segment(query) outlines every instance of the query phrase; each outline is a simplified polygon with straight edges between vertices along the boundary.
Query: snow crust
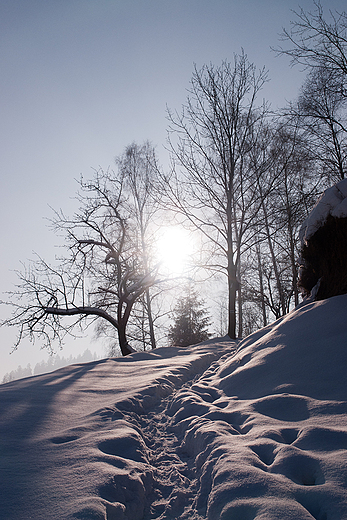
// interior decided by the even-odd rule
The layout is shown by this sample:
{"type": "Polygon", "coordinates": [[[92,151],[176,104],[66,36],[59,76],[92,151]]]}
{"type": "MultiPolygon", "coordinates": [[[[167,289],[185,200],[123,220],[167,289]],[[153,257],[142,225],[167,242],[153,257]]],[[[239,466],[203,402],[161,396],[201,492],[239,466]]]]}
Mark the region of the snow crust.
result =
{"type": "Polygon", "coordinates": [[[66,367],[49,374],[13,382],[0,386],[0,517],[9,520],[45,519],[162,520],[284,520],[340,520],[347,517],[347,334],[345,323],[347,312],[347,295],[304,305],[239,343],[223,338],[186,348],[167,347],[118,359],[110,359],[66,367]]]}
{"type": "Polygon", "coordinates": [[[338,218],[347,217],[347,179],[344,179],[325,191],[324,192],[305,221],[303,223],[299,235],[302,244],[306,243],[317,230],[324,225],[329,215],[338,218]]]}

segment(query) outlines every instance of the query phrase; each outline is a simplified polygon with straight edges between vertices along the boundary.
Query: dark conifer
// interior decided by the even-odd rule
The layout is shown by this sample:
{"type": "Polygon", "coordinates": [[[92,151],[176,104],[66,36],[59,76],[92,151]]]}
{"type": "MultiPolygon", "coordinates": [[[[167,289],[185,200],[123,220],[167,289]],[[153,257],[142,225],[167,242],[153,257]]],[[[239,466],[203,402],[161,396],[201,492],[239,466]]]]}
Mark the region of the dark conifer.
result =
{"type": "Polygon", "coordinates": [[[206,340],[210,337],[208,330],[210,323],[207,311],[204,307],[204,302],[198,299],[198,295],[194,290],[188,289],[187,294],[180,299],[177,303],[174,310],[174,323],[170,326],[168,336],[171,345],[182,346],[186,346],[199,343],[206,340]]]}

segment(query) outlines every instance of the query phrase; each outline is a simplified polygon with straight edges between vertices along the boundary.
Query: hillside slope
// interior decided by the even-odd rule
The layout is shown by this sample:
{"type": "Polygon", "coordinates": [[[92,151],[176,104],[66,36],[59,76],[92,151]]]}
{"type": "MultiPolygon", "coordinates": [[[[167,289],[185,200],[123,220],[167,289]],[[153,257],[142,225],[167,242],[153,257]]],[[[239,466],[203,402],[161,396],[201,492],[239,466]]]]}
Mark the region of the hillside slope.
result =
{"type": "Polygon", "coordinates": [[[340,520],[347,517],[347,358],[347,295],[302,306],[274,324],[261,330],[239,343],[223,338],[186,348],[161,348],[151,352],[67,367],[48,374],[9,383],[0,387],[0,502],[1,518],[8,520],[46,519],[169,520],[284,520],[340,520]]]}

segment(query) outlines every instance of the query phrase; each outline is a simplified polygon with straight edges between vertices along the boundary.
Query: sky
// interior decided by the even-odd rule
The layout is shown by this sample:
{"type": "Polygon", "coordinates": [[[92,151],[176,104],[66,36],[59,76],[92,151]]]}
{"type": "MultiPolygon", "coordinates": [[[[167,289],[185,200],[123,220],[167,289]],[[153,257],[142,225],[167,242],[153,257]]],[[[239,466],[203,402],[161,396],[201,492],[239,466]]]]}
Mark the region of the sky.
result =
{"type": "MultiPolygon", "coordinates": [[[[269,80],[262,94],[276,109],[296,97],[304,74],[290,67],[288,57],[278,57],[270,48],[279,45],[279,35],[294,16],[291,10],[298,10],[298,2],[290,0],[102,0],[0,0],[0,172],[0,217],[1,223],[0,292],[11,290],[17,279],[15,273],[35,252],[50,261],[57,252],[56,241],[46,219],[52,216],[51,207],[71,213],[77,208],[73,197],[77,189],[76,178],[92,175],[92,168],[113,166],[115,157],[121,154],[127,144],[149,140],[156,146],[160,162],[165,166],[169,162],[165,147],[167,126],[166,107],[179,110],[185,101],[194,64],[199,68],[206,63],[220,64],[222,60],[232,61],[242,48],[257,67],[269,69],[269,80]]],[[[0,376],[19,365],[34,364],[45,356],[38,343],[33,347],[25,342],[15,354],[9,356],[15,332],[0,329],[0,376]]],[[[66,356],[83,352],[86,346],[85,342],[73,342],[62,354],[66,356]]],[[[345,6],[344,0],[322,0],[323,7],[342,11],[345,6]]],[[[305,10],[314,8],[312,0],[304,0],[299,3],[305,10]]],[[[3,319],[9,313],[1,307],[0,315],[3,319]]],[[[95,345],[91,349],[102,350],[103,346],[95,345]]]]}

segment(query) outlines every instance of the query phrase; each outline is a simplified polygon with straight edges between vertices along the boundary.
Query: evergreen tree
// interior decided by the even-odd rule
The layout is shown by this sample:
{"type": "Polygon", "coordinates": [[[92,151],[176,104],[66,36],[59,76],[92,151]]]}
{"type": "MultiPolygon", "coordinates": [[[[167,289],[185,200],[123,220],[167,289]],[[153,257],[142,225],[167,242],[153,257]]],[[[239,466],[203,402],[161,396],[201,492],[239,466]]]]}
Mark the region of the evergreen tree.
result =
{"type": "Polygon", "coordinates": [[[171,345],[182,346],[186,346],[198,343],[207,340],[210,336],[208,329],[210,323],[207,311],[203,306],[204,302],[198,299],[196,292],[188,288],[187,295],[179,300],[174,309],[174,322],[169,329],[168,338],[171,345]]]}

